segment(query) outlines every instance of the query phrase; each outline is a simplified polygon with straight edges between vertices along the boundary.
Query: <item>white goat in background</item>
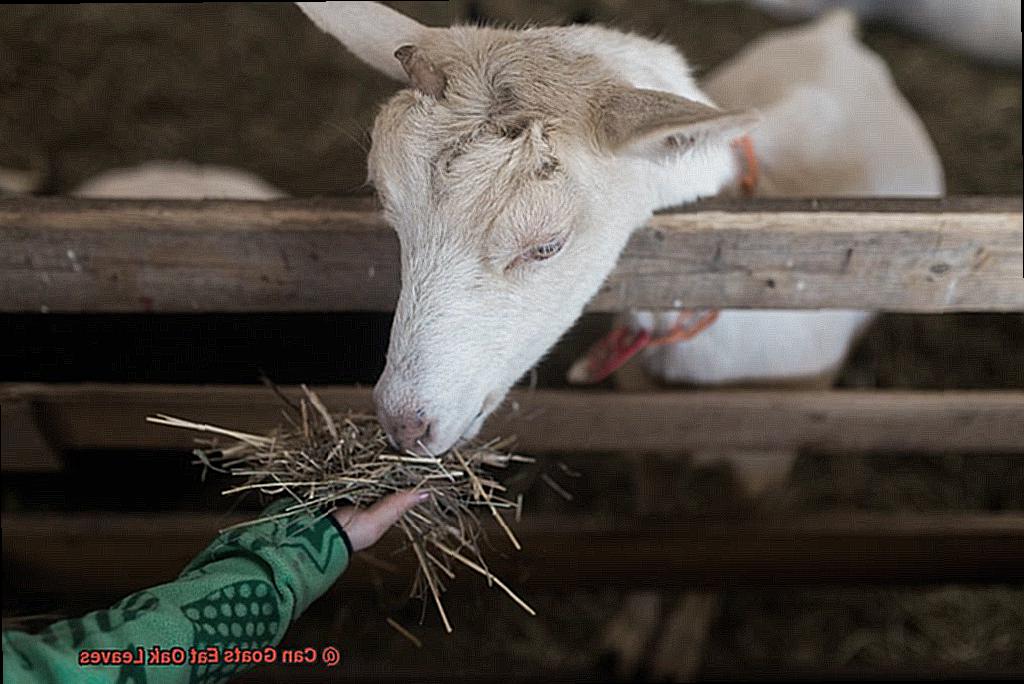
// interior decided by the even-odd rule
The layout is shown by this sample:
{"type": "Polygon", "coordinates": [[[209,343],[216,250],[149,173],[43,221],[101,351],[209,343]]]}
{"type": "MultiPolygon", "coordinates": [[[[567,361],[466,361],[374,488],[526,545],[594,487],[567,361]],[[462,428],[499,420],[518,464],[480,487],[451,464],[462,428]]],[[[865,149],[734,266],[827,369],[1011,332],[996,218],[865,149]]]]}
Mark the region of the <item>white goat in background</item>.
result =
{"type": "Polygon", "coordinates": [[[837,7],[847,8],[863,20],[882,20],[900,25],[981,60],[1020,69],[1022,41],[1021,30],[1021,5],[1019,0],[749,0],[752,4],[767,12],[786,18],[808,18],[837,7]]]}
{"type": "MultiPolygon", "coordinates": [[[[755,195],[769,197],[804,196],[829,197],[875,196],[934,197],[943,195],[943,176],[940,161],[922,123],[895,87],[885,63],[856,40],[854,18],[846,12],[837,12],[809,25],[768,35],[711,74],[703,85],[720,104],[758,106],[763,119],[750,136],[758,156],[759,178],[755,195]]],[[[723,310],[715,324],[688,342],[653,348],[644,353],[647,370],[662,381],[701,384],[761,383],[782,380],[830,384],[857,333],[870,319],[869,312],[838,310],[815,311],[723,310]]],[[[677,319],[673,314],[637,314],[633,326],[665,329],[677,319]]]]}
{"type": "Polygon", "coordinates": [[[150,161],[137,166],[109,170],[89,179],[71,192],[72,196],[117,199],[237,199],[266,200],[287,197],[284,193],[253,174],[233,168],[210,165],[199,165],[182,161],[150,161]]]}
{"type": "MultiPolygon", "coordinates": [[[[114,199],[236,199],[267,200],[287,197],[285,193],[258,177],[245,171],[216,165],[199,165],[185,161],[151,160],[132,167],[124,167],[107,170],[87,180],[70,192],[71,196],[114,199]]],[[[36,191],[42,180],[42,173],[35,170],[0,169],[0,197],[30,195],[36,191]]]]}
{"type": "MultiPolygon", "coordinates": [[[[758,159],[759,177],[755,195],[767,197],[804,196],[835,197],[868,196],[937,197],[945,192],[941,163],[923,125],[897,89],[883,60],[859,43],[852,14],[840,10],[810,24],[766,35],[709,75],[703,86],[716,102],[728,106],[756,106],[763,118],[751,135],[758,159]]],[[[706,331],[686,342],[646,350],[641,361],[647,373],[662,382],[711,385],[784,383],[788,386],[830,386],[858,334],[874,317],[867,311],[833,310],[820,311],[726,310],[706,331]]],[[[712,461],[727,455],[746,490],[754,494],[784,479],[796,455],[792,452],[695,453],[697,462],[712,461]]],[[[675,323],[675,314],[642,313],[631,316],[630,326],[662,333],[675,323]]],[[[638,385],[637,377],[626,374],[625,384],[638,385]]]]}

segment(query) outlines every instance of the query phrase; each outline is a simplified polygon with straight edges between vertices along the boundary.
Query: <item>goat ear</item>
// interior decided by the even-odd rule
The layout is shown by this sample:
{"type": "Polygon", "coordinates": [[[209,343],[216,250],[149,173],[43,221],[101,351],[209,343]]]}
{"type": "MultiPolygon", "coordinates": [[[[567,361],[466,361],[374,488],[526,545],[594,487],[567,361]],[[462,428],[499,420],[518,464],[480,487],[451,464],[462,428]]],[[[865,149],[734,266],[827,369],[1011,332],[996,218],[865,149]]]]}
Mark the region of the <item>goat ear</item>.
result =
{"type": "Polygon", "coordinates": [[[756,111],[723,111],[705,104],[662,91],[632,88],[620,88],[600,97],[596,103],[596,123],[598,141],[604,148],[616,153],[635,153],[656,156],[678,149],[706,144],[726,143],[744,134],[756,125],[760,118],[756,111]]]}
{"type": "Polygon", "coordinates": [[[403,46],[417,43],[431,29],[400,13],[376,2],[296,2],[298,6],[318,27],[338,40],[362,61],[391,78],[403,82],[410,81],[407,71],[396,57],[395,52],[403,46]]]}

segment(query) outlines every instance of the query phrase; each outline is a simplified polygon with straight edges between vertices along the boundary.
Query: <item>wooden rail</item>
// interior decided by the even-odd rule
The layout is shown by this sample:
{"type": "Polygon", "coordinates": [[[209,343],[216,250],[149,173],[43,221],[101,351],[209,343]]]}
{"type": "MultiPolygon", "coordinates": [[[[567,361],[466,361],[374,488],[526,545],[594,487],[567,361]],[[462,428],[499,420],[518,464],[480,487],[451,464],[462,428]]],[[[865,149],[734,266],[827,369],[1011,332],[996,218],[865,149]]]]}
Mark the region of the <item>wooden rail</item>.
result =
{"type": "MultiPolygon", "coordinates": [[[[1006,580],[1024,574],[1024,514],[876,514],[864,512],[824,512],[805,517],[736,520],[708,518],[649,523],[632,520],[601,521],[581,517],[524,519],[515,529],[525,551],[513,553],[499,530],[489,530],[493,548],[488,561],[494,573],[533,592],[614,585],[680,587],[693,585],[870,583],[917,584],[937,582],[1006,580]]],[[[45,592],[72,585],[87,593],[119,595],[169,580],[224,527],[241,519],[234,515],[176,512],[155,514],[119,513],[28,514],[7,512],[3,517],[3,558],[18,591],[45,592]]],[[[397,573],[383,575],[384,583],[407,588],[415,562],[405,554],[393,555],[401,535],[391,535],[373,550],[375,558],[394,565],[397,573]]],[[[358,558],[341,588],[369,585],[375,567],[358,558]]]]}
{"type": "MultiPolygon", "coordinates": [[[[969,391],[935,392],[720,390],[625,393],[601,391],[517,390],[488,423],[487,434],[519,436],[518,449],[527,453],[616,452],[678,453],[696,449],[784,449],[807,448],[835,452],[894,450],[898,451],[1024,453],[1024,391],[969,391]]],[[[82,385],[0,384],[0,404],[4,409],[2,454],[4,472],[48,470],[60,465],[49,453],[62,449],[191,448],[197,433],[145,423],[146,415],[164,413],[232,428],[264,432],[282,423],[280,400],[262,386],[197,386],[92,384],[82,385]]],[[[331,409],[373,410],[369,388],[327,387],[316,390],[331,409]]]]}
{"type": "MultiPolygon", "coordinates": [[[[385,311],[393,309],[399,286],[398,242],[366,198],[261,202],[225,201],[126,201],[38,198],[0,201],[0,311],[131,312],[158,311],[385,311]]],[[[850,308],[923,312],[1024,310],[1022,210],[1020,197],[931,200],[784,200],[741,202],[712,201],[656,216],[632,238],[618,265],[590,305],[590,311],[697,306],[790,308],[850,308]]]]}

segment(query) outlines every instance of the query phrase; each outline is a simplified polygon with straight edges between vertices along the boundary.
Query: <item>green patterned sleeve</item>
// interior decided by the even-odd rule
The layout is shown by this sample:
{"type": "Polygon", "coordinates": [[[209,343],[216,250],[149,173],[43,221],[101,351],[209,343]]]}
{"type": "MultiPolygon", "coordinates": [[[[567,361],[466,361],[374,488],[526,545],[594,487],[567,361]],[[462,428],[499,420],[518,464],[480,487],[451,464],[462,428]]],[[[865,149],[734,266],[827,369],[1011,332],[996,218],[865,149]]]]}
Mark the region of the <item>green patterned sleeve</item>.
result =
{"type": "MultiPolygon", "coordinates": [[[[3,682],[64,682],[73,681],[161,683],[166,682],[221,682],[249,667],[249,660],[243,653],[278,645],[291,622],[334,583],[347,565],[351,552],[347,538],[332,516],[315,518],[305,513],[266,521],[222,534],[184,569],[175,581],[133,594],[110,608],[53,624],[37,635],[15,631],[3,632],[3,682]]],[[[286,504],[279,502],[268,508],[263,515],[278,515],[286,504]]]]}

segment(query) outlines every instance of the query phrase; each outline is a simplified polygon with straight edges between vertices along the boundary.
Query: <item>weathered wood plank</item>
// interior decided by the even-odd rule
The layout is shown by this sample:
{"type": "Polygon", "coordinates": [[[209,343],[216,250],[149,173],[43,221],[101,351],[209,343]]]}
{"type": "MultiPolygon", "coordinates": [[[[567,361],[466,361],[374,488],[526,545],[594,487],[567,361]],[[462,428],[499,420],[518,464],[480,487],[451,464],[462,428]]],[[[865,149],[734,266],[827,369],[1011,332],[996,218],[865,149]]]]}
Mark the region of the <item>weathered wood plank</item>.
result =
{"type": "MultiPolygon", "coordinates": [[[[399,287],[398,242],[366,198],[256,202],[226,201],[124,201],[39,198],[0,201],[0,311],[291,311],[392,310],[399,287]]],[[[590,311],[697,306],[790,308],[855,308],[918,312],[1024,310],[1024,234],[1020,198],[953,198],[945,200],[786,200],[743,202],[706,202],[654,217],[631,241],[618,265],[589,307],[590,311]]]]}
{"type": "MultiPolygon", "coordinates": [[[[1024,453],[1024,391],[966,391],[944,392],[716,390],[627,393],[599,391],[517,390],[489,421],[484,436],[518,435],[517,450],[527,453],[634,452],[641,444],[643,452],[670,454],[709,449],[746,450],[811,448],[828,452],[905,451],[989,453],[1024,453]]],[[[146,415],[163,413],[237,429],[264,432],[282,423],[282,402],[262,386],[203,386],[88,384],[84,385],[0,384],[0,404],[30,403],[50,444],[62,449],[192,448],[196,433],[145,423],[146,415]]],[[[341,386],[316,389],[329,408],[336,410],[373,410],[371,389],[341,386]]],[[[3,445],[5,469],[9,450],[14,454],[22,445],[6,439],[3,445]]]]}
{"type": "MultiPolygon", "coordinates": [[[[877,514],[849,511],[817,513],[809,517],[735,520],[698,518],[657,523],[623,520],[608,523],[580,517],[525,519],[515,530],[525,549],[520,554],[504,547],[500,531],[489,529],[495,547],[488,559],[491,569],[514,586],[529,592],[607,586],[652,587],[723,586],[741,584],[907,583],[914,584],[954,581],[1003,581],[1019,578],[1024,570],[1024,514],[877,514]]],[[[3,554],[6,571],[5,589],[45,593],[71,585],[84,592],[122,594],[169,580],[225,526],[240,520],[238,516],[204,513],[75,513],[63,514],[5,513],[3,520],[3,554]]],[[[390,534],[373,552],[396,567],[396,574],[379,577],[387,585],[407,588],[415,561],[404,554],[392,555],[401,539],[390,534]]],[[[379,571],[358,557],[343,581],[342,591],[369,584],[379,571]]]]}

